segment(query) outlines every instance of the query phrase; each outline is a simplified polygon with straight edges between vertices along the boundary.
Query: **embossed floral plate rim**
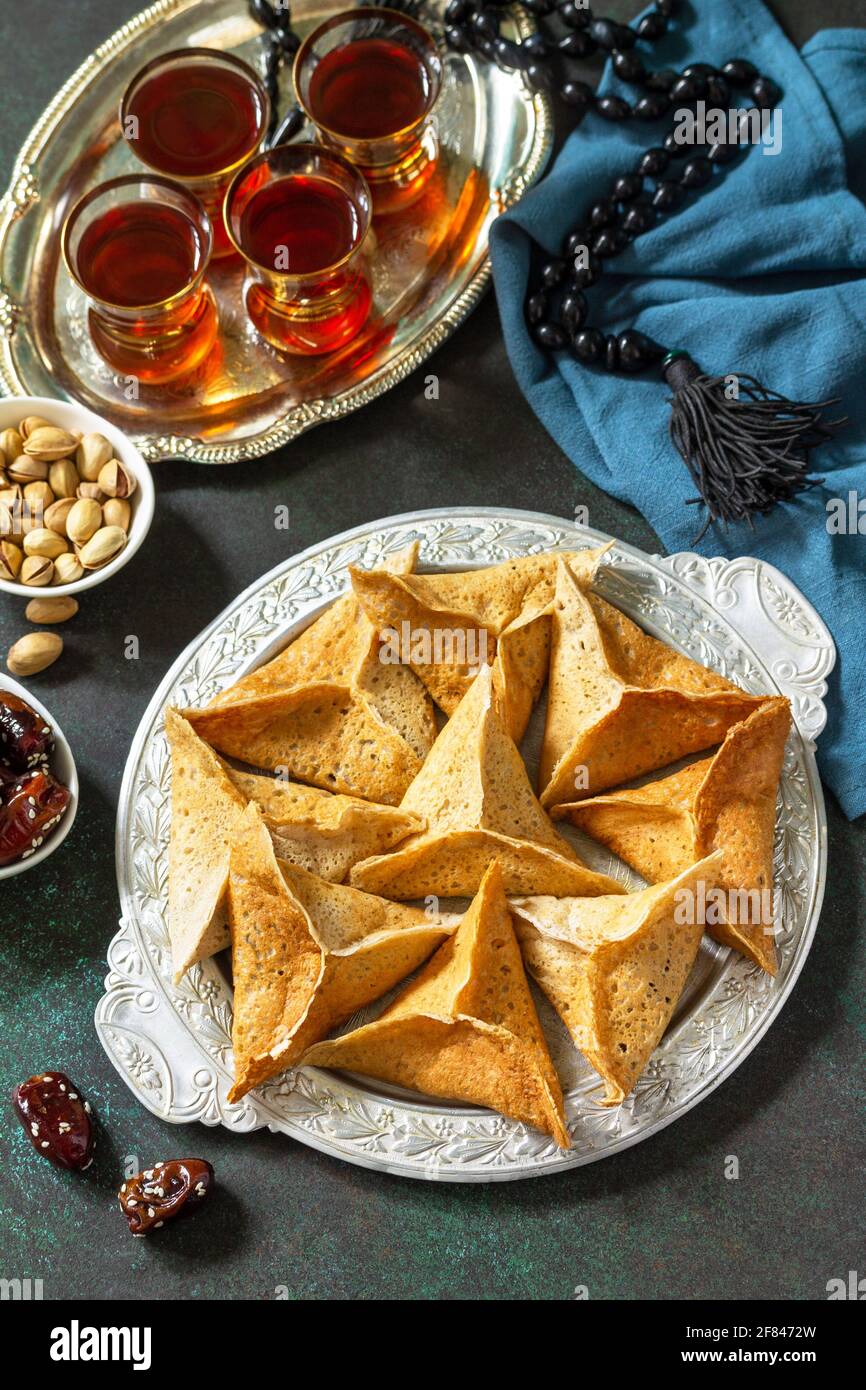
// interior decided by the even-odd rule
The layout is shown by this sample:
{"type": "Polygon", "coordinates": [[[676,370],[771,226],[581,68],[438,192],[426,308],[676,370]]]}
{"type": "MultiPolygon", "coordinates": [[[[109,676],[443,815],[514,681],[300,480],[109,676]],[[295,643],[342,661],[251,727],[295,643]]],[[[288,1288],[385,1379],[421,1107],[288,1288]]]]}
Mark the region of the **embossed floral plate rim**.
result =
{"type": "Polygon", "coordinates": [[[485,1111],[411,1098],[340,1074],[306,1069],[284,1075],[230,1107],[225,1098],[230,1081],[230,994],[218,963],[208,960],[173,985],[164,916],[168,762],[161,719],[165,704],[201,701],[268,655],[344,589],[346,564],[372,565],[416,536],[422,541],[421,567],[449,568],[490,563],[534,551],[604,544],[611,537],[555,516],[497,508],[444,508],[396,516],[354,528],[287,559],[240,594],[183,652],[162,681],[140,723],[127,760],[118,808],[116,856],[123,917],[109,949],[109,972],[95,1018],[98,1035],[118,1072],[145,1106],[166,1122],[220,1124],[239,1134],[265,1126],[354,1164],[393,1174],[445,1181],[503,1181],[558,1172],[599,1159],[647,1138],[698,1104],[742,1063],[777,1016],[802,970],[817,926],[826,878],[826,816],[812,748],[826,718],[822,695],[836,656],[831,636],[815,611],[779,570],[746,556],[730,561],[687,554],[653,558],[618,540],[601,571],[599,588],[652,632],[757,690],[781,691],[791,697],[796,723],[786,754],[776,853],[783,903],[780,970],[774,981],[730,951],[710,989],[665,1037],[631,1096],[614,1111],[596,1104],[597,1083],[590,1075],[566,1097],[574,1148],[560,1152],[547,1137],[485,1111]],[[737,609],[738,625],[720,615],[737,609]]]}
{"type": "MultiPolygon", "coordinates": [[[[59,124],[91,85],[143,36],[173,17],[206,5],[208,0],[157,0],[124,23],[90,54],[59,90],[30,131],[16,157],[9,183],[0,200],[0,395],[50,394],[51,375],[35,357],[33,344],[17,335],[26,325],[23,285],[18,285],[10,265],[17,271],[15,240],[19,224],[44,198],[38,176],[39,163],[51,149],[59,124]]],[[[264,457],[319,424],[344,417],[387,392],[428,359],[467,318],[478,303],[492,276],[487,245],[477,248],[472,267],[455,296],[425,323],[418,325],[418,332],[369,376],[332,394],[298,402],[280,410],[266,427],[251,433],[209,441],[192,434],[140,432],[124,427],[149,462],[171,457],[215,466],[264,457]]],[[[530,119],[526,149],[509,160],[504,178],[490,191],[500,212],[514,205],[542,174],[554,145],[553,107],[547,94],[515,86],[514,102],[521,101],[530,119]]],[[[523,37],[535,31],[535,21],[527,11],[517,8],[512,13],[518,33],[523,37]]],[[[89,407],[110,417],[109,401],[93,401],[89,407]]],[[[444,10],[445,0],[430,0],[431,5],[444,10]]],[[[202,427],[209,422],[203,412],[202,427]]]]}

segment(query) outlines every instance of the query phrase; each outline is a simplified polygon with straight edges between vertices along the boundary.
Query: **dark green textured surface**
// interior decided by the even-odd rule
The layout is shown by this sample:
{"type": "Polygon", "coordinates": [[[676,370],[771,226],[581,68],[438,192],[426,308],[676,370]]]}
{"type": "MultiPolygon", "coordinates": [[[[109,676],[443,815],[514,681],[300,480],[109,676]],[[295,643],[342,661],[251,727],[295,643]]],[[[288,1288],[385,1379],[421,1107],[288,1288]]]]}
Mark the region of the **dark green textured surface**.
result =
{"type": "MultiPolygon", "coordinates": [[[[862,1266],[863,1145],[866,835],[846,822],[830,800],[830,886],[814,949],[781,1019],[732,1079],[677,1124],[624,1154],[552,1179],[464,1188],[398,1180],[345,1165],[277,1136],[164,1126],[140,1107],[115,1073],[96,1040],[91,1021],[118,912],[113,859],[114,812],[125,752],[150,694],[178,652],[237,592],[280,559],[353,524],[417,507],[482,504],[532,508],[570,517],[576,504],[588,504],[591,524],[652,551],[659,548],[645,522],[577,475],[517,395],[499,336],[495,305],[490,297],[428,367],[440,377],[440,401],[424,400],[422,371],[357,416],[317,431],[265,462],[218,471],[177,464],[157,468],[158,515],[147,546],[117,579],[86,596],[78,619],[63,631],[69,648],[56,668],[31,682],[71,736],[82,777],[81,809],[73,834],[45,868],[0,885],[0,995],[4,1033],[0,1090],[47,1066],[67,1069],[92,1101],[102,1123],[96,1163],[83,1179],[60,1174],[37,1158],[8,1108],[0,1112],[0,1277],[43,1278],[46,1297],[270,1298],[283,1285],[292,1298],[566,1299],[582,1283],[593,1298],[824,1298],[827,1280],[862,1266]],[[216,1166],[220,1193],[208,1211],[149,1242],[131,1240],[113,1199],[127,1154],[147,1163],[183,1154],[207,1156],[216,1166]],[[289,534],[273,530],[273,507],[282,502],[292,508],[289,534]],[[123,639],[132,632],[140,638],[141,660],[124,660],[123,639]],[[724,1180],[726,1155],[739,1158],[740,1180],[724,1180]]],[[[34,1],[20,7],[5,0],[0,12],[0,49],[16,61],[7,73],[0,136],[0,165],[5,171],[36,115],[76,64],[138,6],[134,0],[34,1]]],[[[795,39],[803,40],[818,23],[857,23],[860,0],[821,5],[791,0],[775,7],[795,39]]],[[[21,602],[1,597],[0,651],[24,631],[21,602]]],[[[611,4],[603,10],[624,14],[637,7],[611,4]]]]}

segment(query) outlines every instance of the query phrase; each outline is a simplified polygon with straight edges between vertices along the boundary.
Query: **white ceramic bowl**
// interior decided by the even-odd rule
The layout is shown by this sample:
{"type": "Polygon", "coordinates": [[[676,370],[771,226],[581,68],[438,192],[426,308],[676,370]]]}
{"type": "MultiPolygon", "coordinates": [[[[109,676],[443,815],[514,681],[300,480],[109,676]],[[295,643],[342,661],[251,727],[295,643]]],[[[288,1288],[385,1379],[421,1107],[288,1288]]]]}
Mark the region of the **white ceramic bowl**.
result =
{"type": "Polygon", "coordinates": [[[73,595],[103,583],[116,573],[131,559],[145,539],[153,518],[155,497],[152,475],[140,452],[114,425],[76,403],[37,397],[0,397],[0,430],[16,426],[23,418],[32,415],[39,416],[71,431],[102,433],[112,444],[117,458],[135,475],[138,485],[130,500],[131,520],[126,547],[113,559],[100,569],[88,572],[80,579],[64,585],[34,586],[0,579],[0,590],[24,598],[73,595]]]}
{"type": "Polygon", "coordinates": [[[45,860],[59,847],[70,831],[77,812],[79,793],[77,770],[68,741],[54,718],[41,702],[29,691],[5,672],[0,672],[0,691],[7,691],[26,701],[52,728],[55,740],[55,749],[50,761],[50,770],[57,780],[67,787],[70,793],[70,799],[66,810],[59,824],[32,855],[0,867],[0,880],[12,877],[35,867],[45,860]]]}

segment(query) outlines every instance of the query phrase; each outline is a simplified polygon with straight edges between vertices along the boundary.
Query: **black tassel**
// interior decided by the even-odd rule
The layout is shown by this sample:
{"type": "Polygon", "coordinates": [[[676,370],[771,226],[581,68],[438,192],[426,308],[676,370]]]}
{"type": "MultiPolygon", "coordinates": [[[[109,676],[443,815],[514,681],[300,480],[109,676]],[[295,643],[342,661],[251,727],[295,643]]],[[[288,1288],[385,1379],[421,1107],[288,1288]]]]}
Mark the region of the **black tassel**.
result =
{"type": "Polygon", "coordinates": [[[694,543],[700,540],[713,520],[726,524],[745,520],[751,526],[753,515],[769,513],[772,507],[823,480],[809,475],[809,451],[829,438],[845,419],[823,422],[820,413],[837,402],[837,398],[816,403],[793,402],[761,385],[753,376],[737,374],[737,397],[726,394],[731,377],[704,375],[686,352],[669,352],[662,363],[663,375],[673,391],[670,434],[701,495],[689,502],[707,507],[707,518],[694,543]]]}

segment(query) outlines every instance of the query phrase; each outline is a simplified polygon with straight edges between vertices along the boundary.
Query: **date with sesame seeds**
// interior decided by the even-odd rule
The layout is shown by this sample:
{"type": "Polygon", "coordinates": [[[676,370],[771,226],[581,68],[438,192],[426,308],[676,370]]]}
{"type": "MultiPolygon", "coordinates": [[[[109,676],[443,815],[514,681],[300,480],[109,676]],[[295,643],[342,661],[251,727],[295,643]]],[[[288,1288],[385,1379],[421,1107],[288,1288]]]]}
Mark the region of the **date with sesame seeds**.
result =
{"type": "Polygon", "coordinates": [[[119,1204],[133,1235],[142,1236],[160,1228],[167,1222],[181,1216],[192,1214],[206,1200],[214,1184],[214,1170],[208,1161],[198,1159],[184,1159],[157,1163],[123,1183],[118,1194],[119,1204]]]}
{"type": "Polygon", "coordinates": [[[10,691],[0,690],[0,762],[14,772],[21,773],[47,762],[54,748],[54,733],[42,717],[25,701],[10,691]]]}
{"type": "Polygon", "coordinates": [[[32,1077],[15,1087],[12,1097],[14,1109],[36,1152],[67,1170],[82,1171],[90,1165],[93,1155],[94,1139],[89,1104],[66,1075],[56,1070],[32,1077]]]}
{"type": "Polygon", "coordinates": [[[22,775],[18,781],[4,787],[0,810],[0,867],[33,853],[58,824],[70,801],[70,792],[45,769],[41,768],[22,775]]]}

